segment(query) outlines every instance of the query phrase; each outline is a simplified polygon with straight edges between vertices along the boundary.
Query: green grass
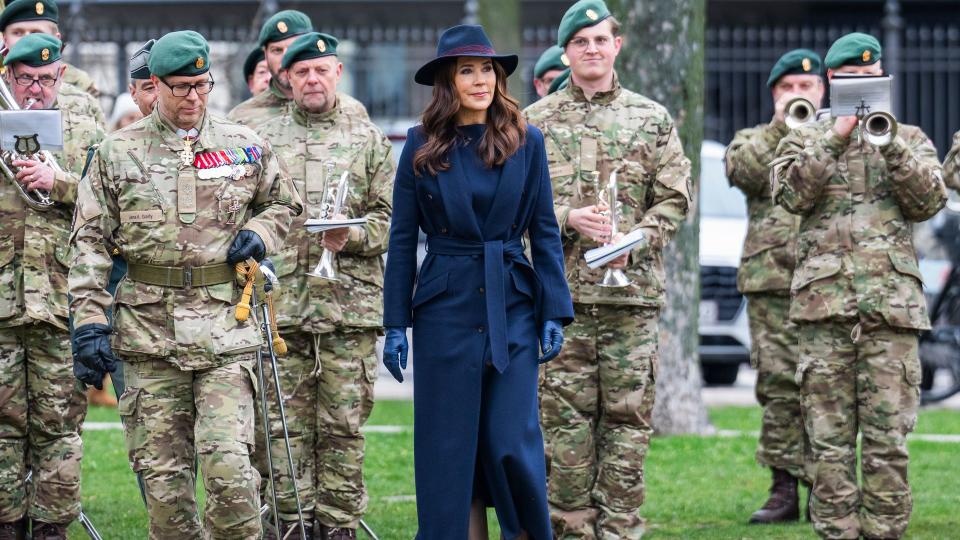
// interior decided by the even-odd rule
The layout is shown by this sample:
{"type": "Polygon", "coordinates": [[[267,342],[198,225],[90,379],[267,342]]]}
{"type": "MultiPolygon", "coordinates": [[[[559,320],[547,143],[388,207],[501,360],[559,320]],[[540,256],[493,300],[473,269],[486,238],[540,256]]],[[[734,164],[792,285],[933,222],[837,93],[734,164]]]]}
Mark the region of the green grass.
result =
{"type": "MultiPolygon", "coordinates": [[[[649,533],[645,538],[748,539],[816,539],[808,523],[783,526],[748,527],[744,524],[750,513],[764,502],[770,474],[754,462],[755,438],[749,435],[725,438],[684,436],[654,438],[646,467],[647,498],[641,512],[648,521],[649,533]]],[[[146,515],[127,463],[121,431],[89,431],[84,434],[85,447],[83,489],[83,507],[105,538],[145,539],[146,515]]],[[[412,429],[396,433],[368,433],[366,474],[371,498],[367,521],[383,540],[412,539],[416,529],[413,474],[412,429]]],[[[960,520],[956,505],[960,491],[960,444],[911,441],[910,448],[915,507],[907,538],[922,540],[956,538],[960,520]]],[[[757,431],[761,412],[755,407],[724,407],[710,410],[711,421],[720,429],[757,431]]],[[[412,425],[412,403],[383,400],[376,405],[369,425],[412,425]]],[[[960,433],[960,413],[951,411],[922,411],[917,431],[923,433],[960,433]]],[[[116,421],[116,410],[92,409],[87,418],[92,421],[116,421]]],[[[71,530],[71,538],[85,538],[76,524],[71,530]]],[[[495,525],[491,537],[497,534],[495,525]]]]}

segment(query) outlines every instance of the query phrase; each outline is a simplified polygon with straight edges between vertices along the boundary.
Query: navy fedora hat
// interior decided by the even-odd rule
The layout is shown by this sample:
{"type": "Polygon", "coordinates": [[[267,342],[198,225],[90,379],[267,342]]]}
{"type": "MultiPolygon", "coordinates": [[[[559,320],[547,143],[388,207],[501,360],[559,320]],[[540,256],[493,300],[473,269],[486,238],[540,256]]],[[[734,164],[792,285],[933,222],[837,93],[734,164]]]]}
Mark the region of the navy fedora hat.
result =
{"type": "Polygon", "coordinates": [[[428,86],[433,86],[436,70],[451,59],[464,56],[490,58],[500,63],[508,76],[514,72],[518,65],[519,59],[517,55],[498,55],[494,49],[482,26],[478,25],[458,25],[445,30],[441,35],[438,43],[436,57],[425,64],[417,71],[414,78],[417,83],[428,86]]]}

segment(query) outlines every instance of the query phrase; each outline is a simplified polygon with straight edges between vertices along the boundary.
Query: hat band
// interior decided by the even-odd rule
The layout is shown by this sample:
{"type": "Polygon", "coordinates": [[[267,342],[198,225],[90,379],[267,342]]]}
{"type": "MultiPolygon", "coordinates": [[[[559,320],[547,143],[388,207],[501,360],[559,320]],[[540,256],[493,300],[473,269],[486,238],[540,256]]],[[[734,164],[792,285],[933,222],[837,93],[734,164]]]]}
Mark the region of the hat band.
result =
{"type": "Polygon", "coordinates": [[[459,56],[482,55],[497,55],[494,49],[490,47],[481,45],[468,45],[466,46],[457,47],[443,52],[438,56],[459,56]]]}

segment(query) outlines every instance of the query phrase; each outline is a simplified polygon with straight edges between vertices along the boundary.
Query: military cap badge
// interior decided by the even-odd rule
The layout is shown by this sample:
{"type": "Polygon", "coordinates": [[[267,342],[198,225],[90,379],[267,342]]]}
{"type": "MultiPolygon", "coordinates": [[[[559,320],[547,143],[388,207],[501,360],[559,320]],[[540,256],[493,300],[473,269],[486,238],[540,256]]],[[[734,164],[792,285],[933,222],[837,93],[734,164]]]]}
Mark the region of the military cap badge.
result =
{"type": "Polygon", "coordinates": [[[322,38],[317,41],[317,46],[318,50],[322,53],[326,51],[326,44],[325,42],[322,38]]]}
{"type": "Polygon", "coordinates": [[[48,61],[50,57],[50,52],[48,48],[43,48],[40,55],[42,61],[48,61]]]}
{"type": "Polygon", "coordinates": [[[871,52],[868,50],[864,50],[862,54],[862,61],[865,63],[870,61],[871,56],[871,52]]]}
{"type": "Polygon", "coordinates": [[[599,16],[595,10],[591,9],[586,9],[585,14],[590,20],[594,21],[598,20],[599,16]]]}
{"type": "Polygon", "coordinates": [[[196,69],[201,69],[203,68],[205,63],[203,58],[202,57],[198,57],[195,62],[195,65],[196,69]]]}
{"type": "Polygon", "coordinates": [[[803,58],[801,64],[802,68],[804,72],[809,72],[811,69],[811,60],[808,58],[803,58]]]}
{"type": "Polygon", "coordinates": [[[35,5],[35,10],[37,15],[43,15],[44,11],[44,6],[42,2],[37,2],[35,5]]]}
{"type": "Polygon", "coordinates": [[[286,23],[283,21],[279,21],[277,24],[277,28],[281,33],[285,33],[288,31],[288,27],[286,23]]]}

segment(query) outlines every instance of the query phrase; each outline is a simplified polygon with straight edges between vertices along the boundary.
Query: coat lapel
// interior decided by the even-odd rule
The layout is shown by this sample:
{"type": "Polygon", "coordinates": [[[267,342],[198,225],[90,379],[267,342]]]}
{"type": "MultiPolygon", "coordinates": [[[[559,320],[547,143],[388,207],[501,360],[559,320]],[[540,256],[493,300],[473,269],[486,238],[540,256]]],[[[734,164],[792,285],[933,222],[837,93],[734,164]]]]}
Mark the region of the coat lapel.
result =
{"type": "Polygon", "coordinates": [[[437,178],[445,210],[452,230],[450,235],[478,240],[482,238],[481,233],[471,202],[472,191],[464,174],[462,166],[453,149],[449,160],[450,166],[449,170],[438,172],[437,178]]]}
{"type": "Polygon", "coordinates": [[[507,231],[507,236],[510,237],[510,229],[517,214],[526,179],[525,169],[525,149],[522,145],[518,151],[505,162],[501,170],[499,184],[489,213],[485,221],[483,233],[483,238],[488,240],[497,237],[500,232],[507,231]]]}

